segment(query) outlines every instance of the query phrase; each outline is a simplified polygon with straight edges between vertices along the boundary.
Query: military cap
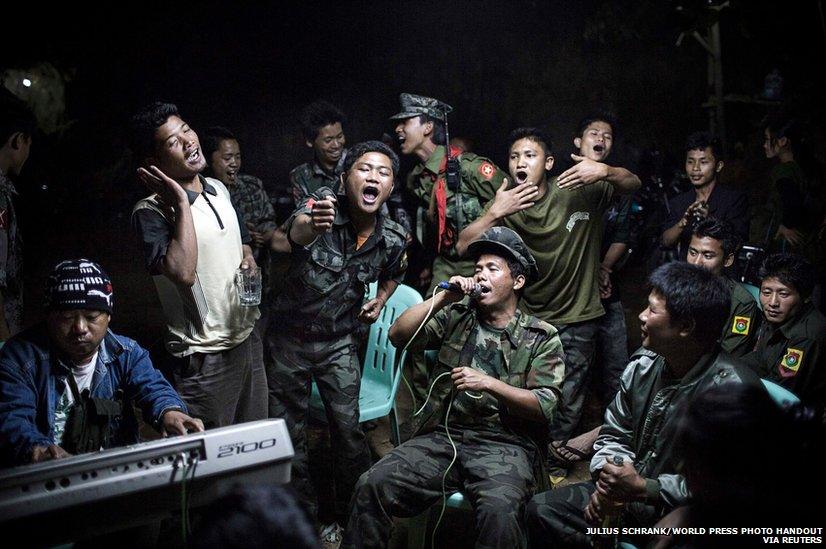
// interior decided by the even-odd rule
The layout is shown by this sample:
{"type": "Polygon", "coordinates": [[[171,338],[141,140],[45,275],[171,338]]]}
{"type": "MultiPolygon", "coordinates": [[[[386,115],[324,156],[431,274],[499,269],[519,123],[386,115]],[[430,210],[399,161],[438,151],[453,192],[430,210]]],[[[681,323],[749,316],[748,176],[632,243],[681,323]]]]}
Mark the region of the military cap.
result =
{"type": "Polygon", "coordinates": [[[433,98],[403,92],[400,96],[401,112],[391,117],[390,120],[399,120],[406,119],[422,115],[427,115],[435,119],[443,121],[448,113],[453,110],[451,106],[443,102],[433,98]]]}
{"type": "Polygon", "coordinates": [[[538,271],[535,260],[522,239],[516,232],[507,227],[497,226],[487,230],[478,238],[469,244],[467,251],[473,258],[485,253],[493,253],[500,256],[504,252],[506,256],[518,261],[528,271],[528,280],[535,280],[538,276],[538,271]]]}

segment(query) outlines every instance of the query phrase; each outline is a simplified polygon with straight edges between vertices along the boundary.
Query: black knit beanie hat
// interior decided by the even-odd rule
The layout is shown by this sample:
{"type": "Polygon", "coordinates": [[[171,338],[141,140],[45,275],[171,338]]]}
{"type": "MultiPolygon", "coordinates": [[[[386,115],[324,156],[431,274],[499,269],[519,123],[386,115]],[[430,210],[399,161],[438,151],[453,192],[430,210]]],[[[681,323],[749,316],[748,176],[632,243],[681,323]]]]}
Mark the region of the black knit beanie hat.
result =
{"type": "Polygon", "coordinates": [[[109,277],[100,265],[87,259],[65,260],[56,265],[47,279],[45,297],[46,308],[50,310],[65,310],[82,309],[103,311],[111,314],[113,310],[113,288],[109,277]]]}

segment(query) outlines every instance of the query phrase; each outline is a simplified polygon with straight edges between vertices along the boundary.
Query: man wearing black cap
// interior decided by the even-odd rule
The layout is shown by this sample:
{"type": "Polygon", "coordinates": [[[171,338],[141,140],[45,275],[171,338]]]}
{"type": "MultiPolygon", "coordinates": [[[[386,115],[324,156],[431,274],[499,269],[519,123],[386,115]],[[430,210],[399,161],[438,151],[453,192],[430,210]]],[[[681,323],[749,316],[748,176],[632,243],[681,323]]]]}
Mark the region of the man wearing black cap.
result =
{"type": "MultiPolygon", "coordinates": [[[[429,257],[434,257],[431,270],[426,269],[420,278],[425,279],[432,274],[427,295],[431,295],[436,285],[453,275],[471,276],[473,272],[473,261],[460,259],[456,246],[460,231],[480,216],[486,203],[493,198],[506,175],[487,158],[452,147],[449,156],[459,158],[459,191],[448,187],[447,175],[446,118],[452,107],[434,98],[404,93],[400,97],[401,111],[390,119],[397,122],[395,129],[402,153],[416,156],[420,162],[407,176],[407,188],[416,196],[419,208],[418,237],[429,257]]],[[[414,364],[413,385],[418,397],[423,399],[426,393],[427,370],[421,360],[414,364]]]]}
{"type": "Polygon", "coordinates": [[[10,339],[0,351],[0,463],[7,466],[47,460],[137,442],[138,428],[131,406],[133,402],[142,409],[145,421],[165,434],[185,434],[187,430],[203,431],[202,422],[187,415],[185,404],[171,386],[153,366],[146,351],[131,339],[117,335],[108,330],[113,304],[113,288],[108,276],[99,265],[86,259],[59,262],[49,277],[46,292],[47,320],[10,339]]]}
{"type": "Polygon", "coordinates": [[[390,339],[398,349],[408,344],[408,350],[438,349],[438,364],[432,373],[433,392],[445,407],[439,425],[421,432],[392,451],[359,479],[343,544],[349,547],[386,547],[391,532],[393,516],[412,517],[442,498],[443,489],[449,494],[460,489],[471,501],[476,513],[477,539],[492,547],[521,547],[525,545],[523,517],[527,500],[546,477],[541,471],[543,441],[557,405],[564,373],[561,344],[554,327],[516,309],[519,295],[527,280],[536,274],[535,261],[518,235],[509,228],[495,227],[470,244],[469,253],[476,259],[474,277],[452,276],[449,281],[462,289],[438,293],[430,300],[406,310],[390,329],[390,339]],[[468,302],[463,300],[466,295],[475,296],[468,302]]]}

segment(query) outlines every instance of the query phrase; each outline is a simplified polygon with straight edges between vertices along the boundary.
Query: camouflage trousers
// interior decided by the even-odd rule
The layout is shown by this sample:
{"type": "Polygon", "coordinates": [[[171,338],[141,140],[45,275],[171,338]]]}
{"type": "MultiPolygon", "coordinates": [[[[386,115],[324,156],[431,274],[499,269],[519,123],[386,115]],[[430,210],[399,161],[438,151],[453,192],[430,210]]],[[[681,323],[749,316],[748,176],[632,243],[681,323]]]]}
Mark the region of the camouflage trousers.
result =
{"type": "MultiPolygon", "coordinates": [[[[587,481],[536,494],[527,505],[526,518],[529,545],[533,548],[551,547],[556,548],[591,548],[597,540],[608,543],[601,546],[614,546],[612,538],[587,534],[588,528],[596,527],[585,522],[584,511],[596,489],[594,481],[587,481]]],[[[629,527],[652,526],[656,523],[662,513],[652,506],[637,502],[627,503],[623,512],[615,519],[613,527],[629,527]]],[[[645,547],[650,540],[645,537],[624,535],[621,540],[630,541],[635,547],[645,547]]]]}
{"type": "MultiPolygon", "coordinates": [[[[438,283],[449,280],[453,275],[473,276],[474,270],[474,262],[469,260],[453,260],[437,255],[432,266],[432,282],[426,295],[426,299],[432,295],[438,283]]],[[[423,353],[408,353],[407,363],[409,375],[408,379],[415,397],[417,406],[421,406],[425,400],[429,386],[430,374],[423,353]]]]}
{"type": "MultiPolygon", "coordinates": [[[[384,457],[359,479],[350,508],[350,515],[342,547],[386,548],[391,535],[393,517],[406,518],[416,516],[442,499],[442,478],[453,457],[453,449],[444,430],[440,429],[415,437],[402,444],[384,457]]],[[[477,536],[476,547],[516,548],[525,546],[524,516],[525,506],[535,489],[533,466],[535,451],[516,444],[496,440],[489,434],[483,435],[468,428],[461,431],[450,430],[457,448],[457,457],[445,480],[445,489],[448,495],[460,489],[468,498],[474,507],[477,536]]]]}
{"type": "Polygon", "coordinates": [[[359,475],[370,467],[372,460],[365,436],[359,422],[360,367],[354,337],[350,335],[331,341],[306,341],[278,331],[272,324],[268,334],[269,351],[271,358],[267,373],[269,392],[269,417],[285,419],[295,452],[292,467],[292,484],[313,521],[317,518],[318,499],[310,479],[306,431],[311,391],[311,383],[314,379],[324,405],[329,427],[333,459],[336,496],[336,512],[343,514],[359,475]]]}
{"type": "Polygon", "coordinates": [[[554,547],[558,548],[591,547],[591,536],[586,534],[589,525],[584,519],[584,511],[590,500],[591,495],[595,490],[595,483],[591,481],[563,487],[538,494],[531,499],[527,506],[527,530],[531,547],[554,547]]]}
{"type": "Polygon", "coordinates": [[[561,391],[562,395],[557,410],[557,414],[550,427],[550,436],[553,441],[566,441],[572,436],[579,423],[581,417],[589,380],[590,372],[595,355],[597,335],[600,319],[593,320],[565,325],[555,325],[563,347],[565,367],[565,376],[561,391]]]}
{"type": "Polygon", "coordinates": [[[603,401],[606,405],[612,401],[619,388],[620,378],[629,361],[627,329],[624,310],[621,301],[616,301],[609,303],[603,302],[606,314],[597,320],[598,326],[595,364],[597,368],[594,374],[599,376],[599,386],[603,401]]]}

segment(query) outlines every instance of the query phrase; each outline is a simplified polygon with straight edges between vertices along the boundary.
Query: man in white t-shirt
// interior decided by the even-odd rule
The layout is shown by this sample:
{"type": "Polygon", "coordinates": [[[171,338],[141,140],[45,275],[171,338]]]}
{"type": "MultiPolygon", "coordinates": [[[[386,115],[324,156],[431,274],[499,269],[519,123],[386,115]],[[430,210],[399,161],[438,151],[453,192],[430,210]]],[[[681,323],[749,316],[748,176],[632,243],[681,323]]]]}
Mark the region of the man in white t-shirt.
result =
{"type": "Polygon", "coordinates": [[[133,210],[132,223],[142,243],[147,267],[153,277],[167,321],[164,359],[170,363],[175,386],[192,412],[203,420],[208,429],[266,418],[268,393],[263,364],[263,350],[260,336],[253,328],[259,316],[258,306],[241,306],[235,283],[236,269],[257,269],[250,244],[251,240],[243,222],[232,205],[229,192],[220,180],[200,176],[206,164],[197,134],[179,115],[174,104],[156,102],[139,111],[131,121],[132,150],[142,166],[137,175],[153,194],[139,201],[133,210]]]}

